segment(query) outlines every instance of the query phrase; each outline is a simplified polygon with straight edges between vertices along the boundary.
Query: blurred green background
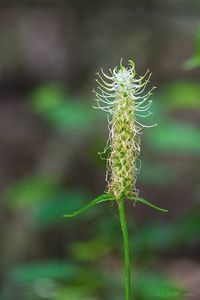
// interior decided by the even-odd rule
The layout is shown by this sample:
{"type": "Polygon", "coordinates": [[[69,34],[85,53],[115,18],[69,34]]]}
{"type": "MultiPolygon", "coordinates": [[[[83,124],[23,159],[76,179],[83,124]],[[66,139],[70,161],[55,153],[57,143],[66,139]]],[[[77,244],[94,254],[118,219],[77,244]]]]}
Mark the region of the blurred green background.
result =
{"type": "Polygon", "coordinates": [[[141,196],[162,207],[169,208],[169,213],[163,214],[140,204],[126,203],[130,230],[134,300],[153,300],[164,299],[199,300],[200,270],[200,120],[200,2],[196,0],[131,0],[109,0],[105,1],[83,0],[63,1],[48,0],[44,1],[2,1],[0,5],[0,185],[1,196],[0,209],[1,218],[0,237],[1,245],[0,268],[0,300],[123,300],[123,273],[121,232],[116,207],[105,204],[93,208],[76,219],[63,219],[62,215],[79,208],[105,190],[105,162],[96,154],[104,148],[108,134],[106,115],[91,108],[94,103],[95,74],[101,66],[106,70],[117,65],[121,57],[135,60],[138,74],[142,75],[149,68],[153,74],[151,84],[157,86],[153,96],[153,121],[159,124],[156,128],[143,130],[141,155],[142,165],[137,184],[141,196]]]}

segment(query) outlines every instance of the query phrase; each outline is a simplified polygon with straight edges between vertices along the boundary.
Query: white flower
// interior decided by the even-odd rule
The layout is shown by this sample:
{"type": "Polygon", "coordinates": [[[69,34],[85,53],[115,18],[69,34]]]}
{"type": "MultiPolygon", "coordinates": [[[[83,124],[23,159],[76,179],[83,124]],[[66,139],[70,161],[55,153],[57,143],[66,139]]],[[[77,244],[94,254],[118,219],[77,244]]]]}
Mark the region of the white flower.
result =
{"type": "Polygon", "coordinates": [[[108,141],[103,153],[105,153],[110,147],[111,151],[107,160],[107,172],[106,176],[108,183],[108,193],[114,195],[116,199],[120,199],[123,195],[127,197],[133,194],[137,195],[137,191],[135,187],[136,177],[138,171],[136,167],[136,161],[140,152],[140,136],[142,127],[151,127],[157,125],[145,125],[136,120],[136,117],[147,117],[152,113],[149,111],[152,101],[148,99],[152,94],[154,87],[144,94],[144,92],[151,75],[151,74],[148,70],[145,75],[138,78],[136,76],[135,65],[133,61],[129,61],[128,69],[123,66],[121,60],[119,68],[115,67],[113,71],[109,70],[111,75],[107,75],[101,68],[101,75],[99,72],[98,75],[99,79],[95,80],[99,83],[98,92],[94,91],[96,96],[97,106],[95,107],[108,113],[109,133],[108,141]]]}

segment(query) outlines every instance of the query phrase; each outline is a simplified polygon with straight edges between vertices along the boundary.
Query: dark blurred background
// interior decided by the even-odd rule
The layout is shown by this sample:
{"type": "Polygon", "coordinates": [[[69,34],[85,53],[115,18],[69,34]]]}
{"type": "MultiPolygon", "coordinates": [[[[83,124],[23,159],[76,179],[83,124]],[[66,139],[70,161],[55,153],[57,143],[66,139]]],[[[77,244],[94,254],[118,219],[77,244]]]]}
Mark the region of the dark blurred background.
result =
{"type": "Polygon", "coordinates": [[[200,296],[200,255],[200,201],[200,57],[200,0],[136,0],[46,1],[1,1],[0,8],[0,180],[1,194],[0,213],[1,217],[0,300],[7,300],[119,300],[123,299],[123,271],[121,231],[116,208],[106,204],[93,208],[76,219],[63,219],[63,215],[81,207],[106,189],[105,174],[105,162],[100,159],[98,152],[104,148],[108,134],[106,115],[91,108],[94,103],[95,74],[101,66],[106,70],[117,65],[123,56],[125,64],[128,59],[135,60],[138,74],[142,75],[149,68],[153,74],[151,84],[157,86],[153,96],[153,120],[159,124],[156,128],[143,130],[141,155],[142,165],[137,184],[141,196],[170,211],[165,215],[139,203],[134,207],[132,203],[126,203],[130,230],[134,299],[139,300],[173,299],[198,300],[200,296]]]}

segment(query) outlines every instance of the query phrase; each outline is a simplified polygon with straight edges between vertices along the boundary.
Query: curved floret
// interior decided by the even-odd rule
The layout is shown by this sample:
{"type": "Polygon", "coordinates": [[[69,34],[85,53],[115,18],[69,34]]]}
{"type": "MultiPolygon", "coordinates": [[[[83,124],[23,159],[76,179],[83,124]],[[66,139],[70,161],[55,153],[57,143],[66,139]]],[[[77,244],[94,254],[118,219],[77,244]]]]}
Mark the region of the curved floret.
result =
{"type": "Polygon", "coordinates": [[[101,68],[101,73],[97,73],[98,77],[96,80],[99,85],[98,91],[94,91],[96,98],[97,106],[93,107],[104,111],[108,114],[109,132],[109,137],[105,148],[104,153],[110,148],[110,152],[107,161],[107,171],[106,176],[108,184],[108,193],[112,195],[117,199],[124,197],[128,197],[139,194],[135,186],[137,173],[136,161],[137,161],[140,151],[140,139],[141,129],[144,127],[151,127],[157,125],[144,125],[135,118],[140,117],[147,117],[152,113],[149,111],[152,101],[148,99],[152,94],[154,87],[145,93],[145,89],[152,74],[148,70],[144,76],[136,77],[135,65],[133,61],[130,60],[127,68],[122,65],[122,59],[119,66],[109,70],[110,74],[108,76],[101,68]]]}

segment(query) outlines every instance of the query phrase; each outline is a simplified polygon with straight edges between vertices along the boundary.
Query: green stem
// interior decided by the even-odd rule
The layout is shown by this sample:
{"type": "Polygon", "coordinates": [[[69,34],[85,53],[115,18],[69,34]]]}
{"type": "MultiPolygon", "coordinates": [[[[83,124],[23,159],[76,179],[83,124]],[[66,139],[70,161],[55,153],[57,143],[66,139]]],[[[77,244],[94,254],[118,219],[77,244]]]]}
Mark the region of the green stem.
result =
{"type": "Polygon", "coordinates": [[[124,249],[124,274],[125,292],[125,300],[130,300],[131,298],[131,280],[130,261],[130,255],[129,244],[128,231],[125,213],[124,202],[121,198],[118,202],[119,211],[120,221],[122,230],[124,249]]]}

